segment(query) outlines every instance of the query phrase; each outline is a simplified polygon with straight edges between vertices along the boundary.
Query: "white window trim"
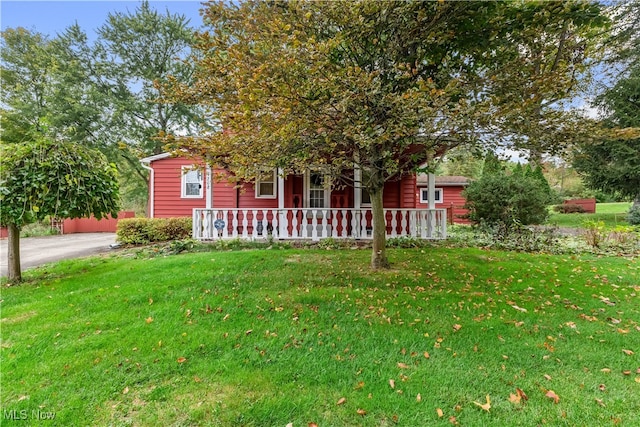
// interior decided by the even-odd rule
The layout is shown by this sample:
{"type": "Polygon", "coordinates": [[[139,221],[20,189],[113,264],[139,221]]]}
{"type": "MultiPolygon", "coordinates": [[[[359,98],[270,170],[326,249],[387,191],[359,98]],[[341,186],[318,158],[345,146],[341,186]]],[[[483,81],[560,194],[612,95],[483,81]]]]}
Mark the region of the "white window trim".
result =
{"type": "Polygon", "coordinates": [[[260,189],[260,185],[261,181],[259,177],[256,178],[255,185],[255,199],[276,199],[278,194],[277,189],[278,182],[277,179],[277,170],[273,168],[273,175],[272,179],[273,187],[273,194],[269,195],[261,195],[259,191],[260,189]]]}
{"type": "Polygon", "coordinates": [[[189,166],[182,166],[181,171],[181,198],[191,199],[202,198],[204,194],[203,177],[202,171],[195,165],[189,166]],[[200,183],[199,191],[199,195],[186,195],[186,188],[187,180],[186,182],[187,173],[192,171],[198,172],[200,176],[199,185],[200,183]]]}
{"type": "MultiPolygon", "coordinates": [[[[420,203],[428,204],[428,188],[426,187],[421,187],[420,190],[420,203]]],[[[443,189],[441,188],[435,188],[435,203],[443,203],[443,189]],[[441,197],[436,197],[439,195],[441,197]]]]}
{"type": "MultiPolygon", "coordinates": [[[[307,170],[304,175],[304,198],[303,202],[304,208],[309,208],[310,192],[310,177],[312,173],[322,173],[321,171],[315,170],[311,171],[307,170]]],[[[323,179],[324,183],[324,208],[312,208],[315,209],[330,209],[331,184],[330,183],[329,175],[325,174],[323,179]]]]}

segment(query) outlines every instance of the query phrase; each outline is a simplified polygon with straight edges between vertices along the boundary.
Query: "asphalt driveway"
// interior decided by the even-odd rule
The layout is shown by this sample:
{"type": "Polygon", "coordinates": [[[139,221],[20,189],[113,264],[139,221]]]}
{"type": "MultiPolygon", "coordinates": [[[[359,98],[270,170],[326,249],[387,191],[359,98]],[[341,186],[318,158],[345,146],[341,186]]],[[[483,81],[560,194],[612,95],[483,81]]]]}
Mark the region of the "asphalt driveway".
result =
{"type": "MultiPolygon", "coordinates": [[[[115,243],[116,239],[116,233],[80,233],[74,234],[39,237],[31,237],[21,239],[21,262],[22,270],[48,263],[66,259],[82,257],[110,251],[110,245],[115,243]]],[[[7,239],[0,239],[0,276],[7,276],[7,239]]]]}

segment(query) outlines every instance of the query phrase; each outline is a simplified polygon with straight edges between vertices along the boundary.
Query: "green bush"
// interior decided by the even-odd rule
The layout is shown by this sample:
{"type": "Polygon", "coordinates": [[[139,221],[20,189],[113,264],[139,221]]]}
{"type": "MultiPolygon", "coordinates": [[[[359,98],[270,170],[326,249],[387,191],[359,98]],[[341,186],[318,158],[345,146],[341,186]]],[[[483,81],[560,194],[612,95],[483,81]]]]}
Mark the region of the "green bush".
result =
{"type": "Polygon", "coordinates": [[[192,231],[192,218],[131,218],[118,221],[117,236],[117,240],[126,245],[145,244],[175,240],[181,240],[190,238],[192,231]]]}
{"type": "Polygon", "coordinates": [[[634,225],[640,225],[640,206],[635,206],[630,209],[628,213],[627,220],[629,224],[634,225]]]}
{"type": "Polygon", "coordinates": [[[474,223],[491,225],[504,224],[508,227],[518,225],[542,224],[547,220],[549,213],[546,206],[552,201],[549,193],[536,178],[522,174],[515,174],[509,175],[502,173],[485,175],[480,179],[471,183],[464,193],[466,200],[465,206],[469,211],[469,217],[474,223]]]}
{"type": "Polygon", "coordinates": [[[564,204],[560,205],[557,205],[552,208],[555,212],[567,214],[572,213],[585,213],[585,209],[581,205],[573,204],[564,204]]]}

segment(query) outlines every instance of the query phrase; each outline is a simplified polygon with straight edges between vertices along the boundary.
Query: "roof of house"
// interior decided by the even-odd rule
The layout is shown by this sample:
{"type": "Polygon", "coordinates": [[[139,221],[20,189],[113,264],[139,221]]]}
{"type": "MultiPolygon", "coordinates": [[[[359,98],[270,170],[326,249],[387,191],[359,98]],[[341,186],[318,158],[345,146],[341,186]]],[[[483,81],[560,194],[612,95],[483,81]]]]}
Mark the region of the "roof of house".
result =
{"type": "Polygon", "coordinates": [[[173,153],[167,152],[159,154],[155,155],[154,155],[140,159],[139,161],[143,163],[148,163],[170,157],[173,153]]]}
{"type": "MultiPolygon", "coordinates": [[[[435,186],[466,186],[470,184],[470,179],[466,177],[462,176],[435,176],[435,186]]],[[[417,175],[417,185],[422,186],[428,185],[428,174],[421,173],[417,175]]]]}

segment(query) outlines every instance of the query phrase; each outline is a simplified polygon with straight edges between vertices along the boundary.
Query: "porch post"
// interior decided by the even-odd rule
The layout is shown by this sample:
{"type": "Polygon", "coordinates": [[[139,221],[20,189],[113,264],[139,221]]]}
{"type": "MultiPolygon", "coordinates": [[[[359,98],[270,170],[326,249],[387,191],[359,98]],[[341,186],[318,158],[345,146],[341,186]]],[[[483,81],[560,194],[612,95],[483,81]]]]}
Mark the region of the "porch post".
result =
{"type": "Polygon", "coordinates": [[[213,195],[212,174],[211,168],[208,164],[205,169],[206,183],[205,187],[206,201],[206,206],[207,210],[212,208],[213,199],[213,195]]]}
{"type": "Polygon", "coordinates": [[[434,236],[434,232],[436,223],[435,200],[435,173],[429,172],[428,175],[428,216],[428,238],[432,238],[434,236]]]}
{"type": "Polygon", "coordinates": [[[361,170],[359,165],[354,165],[354,209],[360,209],[361,207],[362,190],[361,189],[361,170]]]}
{"type": "Polygon", "coordinates": [[[359,165],[355,163],[354,168],[354,226],[352,226],[352,230],[353,238],[361,238],[360,227],[362,214],[361,210],[362,196],[362,188],[361,186],[362,172],[359,165]]]}
{"type": "Polygon", "coordinates": [[[287,238],[288,236],[287,230],[288,226],[286,219],[287,219],[287,215],[284,207],[285,191],[285,180],[284,173],[282,168],[278,168],[277,173],[277,184],[278,206],[278,225],[277,238],[287,238]]]}

